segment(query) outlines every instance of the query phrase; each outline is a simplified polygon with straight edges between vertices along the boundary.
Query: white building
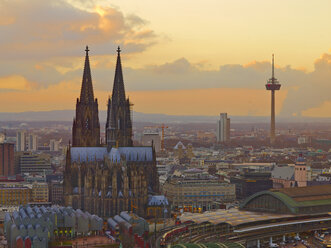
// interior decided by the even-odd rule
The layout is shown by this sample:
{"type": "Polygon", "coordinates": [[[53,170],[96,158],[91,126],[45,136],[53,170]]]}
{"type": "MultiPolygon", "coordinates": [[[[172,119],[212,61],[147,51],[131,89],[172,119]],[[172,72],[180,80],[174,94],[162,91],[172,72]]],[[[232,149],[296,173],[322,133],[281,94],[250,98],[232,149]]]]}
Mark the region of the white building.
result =
{"type": "Polygon", "coordinates": [[[16,151],[26,151],[26,132],[24,131],[18,131],[16,134],[16,151]]]}
{"type": "Polygon", "coordinates": [[[57,141],[59,140],[51,139],[50,142],[50,151],[59,151],[59,147],[61,140],[57,141]]]}
{"type": "Polygon", "coordinates": [[[308,136],[299,136],[297,142],[299,145],[302,144],[307,144],[311,141],[310,140],[308,136]]]}
{"type": "Polygon", "coordinates": [[[38,143],[38,136],[34,134],[31,134],[27,135],[27,147],[28,151],[37,151],[38,143]]]}
{"type": "Polygon", "coordinates": [[[227,142],[230,140],[230,118],[227,117],[227,113],[221,113],[220,116],[220,120],[217,121],[217,128],[216,132],[217,142],[222,142],[220,143],[227,142]]]}

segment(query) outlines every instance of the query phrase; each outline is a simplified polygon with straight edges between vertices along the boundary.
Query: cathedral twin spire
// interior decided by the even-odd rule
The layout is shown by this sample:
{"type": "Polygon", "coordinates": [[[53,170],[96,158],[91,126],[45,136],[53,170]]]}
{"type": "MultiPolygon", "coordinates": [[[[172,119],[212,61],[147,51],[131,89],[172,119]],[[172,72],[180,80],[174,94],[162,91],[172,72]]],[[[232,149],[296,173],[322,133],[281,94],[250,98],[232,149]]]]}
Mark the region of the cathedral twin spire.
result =
{"type": "Polygon", "coordinates": [[[100,146],[100,125],[98,115],[98,103],[97,99],[94,99],[92,80],[88,52],[90,51],[86,45],[86,52],[84,68],[81,90],[80,98],[77,98],[76,107],[76,114],[73,122],[72,139],[72,146],[81,147],[93,147],[100,146]]]}
{"type": "Polygon", "coordinates": [[[114,146],[133,146],[132,135],[131,107],[129,100],[130,99],[126,99],[124,85],[120,53],[121,51],[119,46],[117,52],[117,59],[114,80],[113,86],[112,97],[108,101],[107,121],[106,126],[106,139],[107,145],[109,149],[114,146]]]}
{"type": "Polygon", "coordinates": [[[93,102],[94,102],[94,97],[92,81],[91,72],[90,67],[88,51],[89,52],[88,46],[86,46],[85,52],[86,52],[84,68],[82,83],[81,89],[80,100],[81,101],[86,103],[93,102]]]}
{"type": "MultiPolygon", "coordinates": [[[[83,76],[80,97],[77,101],[76,106],[76,116],[73,123],[72,142],[72,146],[84,147],[88,146],[92,147],[101,145],[100,138],[100,127],[98,115],[98,104],[97,99],[94,99],[93,87],[90,67],[88,46],[86,46],[85,52],[86,52],[83,76]]],[[[117,59],[115,73],[112,96],[108,101],[107,119],[106,128],[106,138],[107,146],[110,148],[114,146],[132,146],[132,128],[130,102],[125,97],[125,93],[123,76],[120,53],[121,51],[119,46],[117,52],[117,59]]]]}
{"type": "Polygon", "coordinates": [[[119,102],[117,103],[123,103],[125,100],[125,93],[123,76],[122,69],[120,53],[121,52],[120,47],[118,47],[117,52],[117,59],[115,73],[114,82],[113,86],[112,99],[117,99],[115,100],[119,102]]]}

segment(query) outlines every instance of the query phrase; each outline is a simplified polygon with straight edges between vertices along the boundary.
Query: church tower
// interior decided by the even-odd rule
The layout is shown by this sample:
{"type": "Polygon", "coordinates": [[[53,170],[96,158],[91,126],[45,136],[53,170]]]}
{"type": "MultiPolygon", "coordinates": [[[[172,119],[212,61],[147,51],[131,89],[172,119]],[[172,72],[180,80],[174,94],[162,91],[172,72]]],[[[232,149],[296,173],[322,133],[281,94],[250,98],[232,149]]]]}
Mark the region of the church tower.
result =
{"type": "Polygon", "coordinates": [[[122,70],[120,54],[120,47],[118,47],[117,52],[117,60],[114,81],[112,95],[108,100],[107,118],[106,129],[106,138],[108,149],[115,146],[124,147],[124,146],[129,147],[133,145],[132,136],[132,132],[131,109],[130,110],[131,104],[128,98],[126,100],[124,85],[122,70]]]}
{"type": "Polygon", "coordinates": [[[72,139],[72,147],[93,147],[100,146],[100,125],[98,115],[98,101],[94,97],[92,81],[91,74],[88,51],[89,52],[88,46],[86,46],[86,53],[84,69],[81,90],[80,98],[77,98],[76,107],[76,115],[73,122],[72,139]]]}

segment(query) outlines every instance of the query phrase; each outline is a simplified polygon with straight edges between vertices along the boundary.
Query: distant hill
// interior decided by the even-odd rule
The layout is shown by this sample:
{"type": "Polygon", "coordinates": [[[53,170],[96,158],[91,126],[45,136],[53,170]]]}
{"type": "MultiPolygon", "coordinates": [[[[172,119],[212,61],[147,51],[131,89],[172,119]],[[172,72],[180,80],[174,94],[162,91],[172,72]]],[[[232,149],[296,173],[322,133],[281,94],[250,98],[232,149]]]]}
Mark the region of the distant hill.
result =
{"type": "MultiPolygon", "coordinates": [[[[28,122],[33,121],[72,121],[74,116],[75,110],[55,110],[53,111],[36,111],[13,113],[0,112],[0,121],[24,121],[28,122]]],[[[219,118],[219,116],[183,116],[177,115],[155,114],[142,113],[138,112],[133,112],[133,122],[171,123],[215,123],[219,118]]],[[[270,116],[230,116],[232,123],[268,123],[270,120],[270,116]]],[[[319,118],[297,117],[276,117],[278,122],[331,122],[331,118],[319,118]]],[[[104,111],[99,111],[99,117],[101,122],[106,122],[106,111],[102,110],[104,111]]]]}

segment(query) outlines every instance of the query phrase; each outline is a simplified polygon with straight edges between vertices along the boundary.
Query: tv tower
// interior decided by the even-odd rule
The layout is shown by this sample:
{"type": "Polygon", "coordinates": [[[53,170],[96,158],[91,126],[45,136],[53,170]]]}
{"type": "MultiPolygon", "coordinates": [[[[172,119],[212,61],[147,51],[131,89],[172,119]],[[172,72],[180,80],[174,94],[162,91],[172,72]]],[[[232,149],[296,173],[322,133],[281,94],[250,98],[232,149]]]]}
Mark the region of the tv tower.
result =
{"type": "Polygon", "coordinates": [[[268,81],[266,85],[266,89],[271,91],[271,117],[270,136],[270,144],[274,144],[275,142],[275,91],[280,90],[281,85],[278,81],[274,76],[274,54],[272,54],[272,76],[268,81]]]}

